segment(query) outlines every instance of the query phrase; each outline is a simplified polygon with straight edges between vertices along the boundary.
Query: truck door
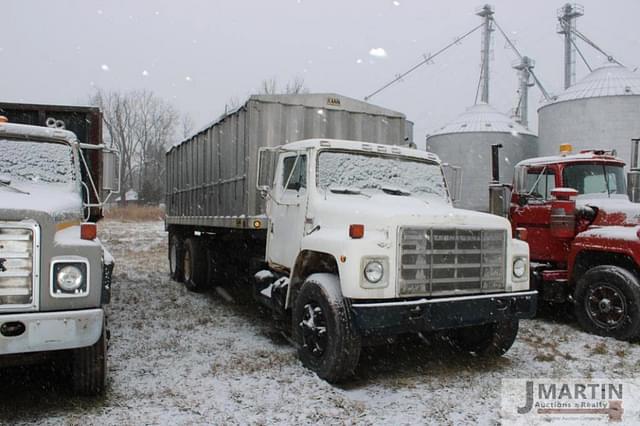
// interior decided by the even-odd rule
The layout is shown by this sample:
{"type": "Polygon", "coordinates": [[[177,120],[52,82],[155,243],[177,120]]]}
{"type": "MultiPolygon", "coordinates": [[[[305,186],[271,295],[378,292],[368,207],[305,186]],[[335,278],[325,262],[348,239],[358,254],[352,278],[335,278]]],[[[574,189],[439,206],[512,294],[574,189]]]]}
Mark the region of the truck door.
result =
{"type": "Polygon", "coordinates": [[[532,261],[551,261],[556,260],[560,261],[565,258],[562,242],[552,238],[550,231],[551,207],[551,192],[556,186],[556,174],[554,170],[546,167],[530,167],[521,176],[522,182],[516,182],[518,199],[523,202],[512,205],[510,215],[513,229],[519,227],[527,229],[527,241],[530,246],[530,255],[532,261]]]}
{"type": "Polygon", "coordinates": [[[301,240],[303,236],[305,219],[307,207],[307,175],[308,171],[307,156],[304,152],[282,154],[277,168],[273,191],[272,200],[268,203],[270,222],[267,241],[267,258],[269,262],[288,268],[292,268],[301,246],[301,240]]]}

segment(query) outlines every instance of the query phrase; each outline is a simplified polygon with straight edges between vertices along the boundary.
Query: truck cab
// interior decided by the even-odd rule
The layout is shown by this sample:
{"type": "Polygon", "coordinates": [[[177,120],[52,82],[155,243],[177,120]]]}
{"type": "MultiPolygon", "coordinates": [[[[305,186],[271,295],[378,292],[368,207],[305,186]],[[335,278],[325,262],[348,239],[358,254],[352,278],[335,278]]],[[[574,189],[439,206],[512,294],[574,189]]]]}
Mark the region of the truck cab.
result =
{"type": "Polygon", "coordinates": [[[70,362],[74,390],[79,394],[94,395],[103,392],[106,375],[106,320],[104,308],[110,299],[111,278],[114,262],[112,257],[96,236],[96,223],[86,222],[90,209],[96,207],[89,192],[97,196],[97,182],[82,180],[91,173],[81,171],[87,164],[82,153],[83,148],[101,150],[105,192],[113,192],[117,175],[113,168],[115,153],[102,146],[83,146],[72,132],[58,129],[7,123],[5,117],[0,117],[0,366],[20,365],[54,357],[70,362]]]}
{"type": "Polygon", "coordinates": [[[624,169],[625,163],[610,151],[590,150],[573,153],[569,145],[563,145],[559,156],[533,158],[517,163],[509,212],[513,233],[530,243],[532,282],[539,291],[541,300],[552,303],[573,302],[576,318],[586,330],[597,334],[615,337],[626,340],[640,336],[640,284],[638,278],[640,270],[640,205],[629,201],[624,169]]]}
{"type": "Polygon", "coordinates": [[[304,364],[329,381],[337,381],[349,374],[356,366],[361,346],[377,337],[392,337],[403,333],[444,332],[460,347],[483,355],[500,355],[507,351],[515,339],[519,318],[531,318],[536,308],[536,292],[530,289],[528,271],[529,255],[527,243],[513,239],[509,221],[496,216],[453,208],[439,157],[433,154],[404,147],[341,140],[310,139],[261,150],[257,187],[267,201],[267,238],[265,258],[267,268],[257,274],[256,295],[289,329],[299,348],[299,355],[304,364]]]}

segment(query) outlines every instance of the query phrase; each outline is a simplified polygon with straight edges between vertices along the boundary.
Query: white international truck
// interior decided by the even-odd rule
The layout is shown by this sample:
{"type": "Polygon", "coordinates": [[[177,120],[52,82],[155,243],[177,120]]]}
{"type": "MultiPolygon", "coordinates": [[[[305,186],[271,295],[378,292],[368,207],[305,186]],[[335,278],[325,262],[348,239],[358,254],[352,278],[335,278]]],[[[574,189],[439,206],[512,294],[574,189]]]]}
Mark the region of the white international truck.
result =
{"type": "MultiPolygon", "coordinates": [[[[106,320],[104,307],[109,301],[114,260],[96,236],[96,224],[88,220],[93,215],[100,216],[100,198],[118,191],[117,154],[101,145],[101,138],[80,142],[74,133],[63,129],[63,119],[43,116],[56,128],[10,123],[5,116],[0,117],[0,368],[28,364],[54,358],[69,364],[75,393],[86,395],[96,395],[103,392],[106,378],[106,320]]],[[[81,122],[86,127],[93,116],[97,116],[95,125],[102,126],[98,108],[1,104],[2,109],[11,117],[37,117],[43,112],[62,115],[68,114],[85,117],[81,122]]]]}
{"type": "Polygon", "coordinates": [[[440,161],[436,155],[400,145],[407,143],[405,118],[400,114],[337,95],[253,96],[242,108],[229,114],[168,152],[167,208],[166,225],[169,235],[169,259],[172,276],[192,290],[202,290],[211,286],[244,285],[253,291],[254,298],[269,308],[277,324],[294,339],[303,364],[328,381],[337,383],[355,371],[362,345],[406,333],[444,332],[457,346],[481,355],[500,356],[510,348],[517,334],[519,319],[532,317],[536,307],[536,292],[529,289],[528,244],[512,238],[509,222],[501,217],[453,208],[440,161]],[[352,140],[364,136],[356,130],[361,115],[376,132],[361,140],[352,140]],[[334,119],[316,125],[317,117],[334,119]],[[224,208],[235,202],[238,210],[224,208]],[[351,140],[335,139],[340,133],[351,140]],[[292,141],[291,134],[303,140],[292,141]]]}

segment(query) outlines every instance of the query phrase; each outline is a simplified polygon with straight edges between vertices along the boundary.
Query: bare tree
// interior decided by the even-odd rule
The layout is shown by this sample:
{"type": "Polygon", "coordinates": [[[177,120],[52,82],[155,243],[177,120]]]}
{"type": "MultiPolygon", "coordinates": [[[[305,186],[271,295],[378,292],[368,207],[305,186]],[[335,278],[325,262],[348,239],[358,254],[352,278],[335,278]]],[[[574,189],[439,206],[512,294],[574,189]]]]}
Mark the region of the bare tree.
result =
{"type": "Polygon", "coordinates": [[[157,202],[162,198],[165,165],[164,160],[165,149],[174,138],[179,119],[179,116],[172,105],[147,90],[124,92],[98,90],[90,99],[90,103],[97,106],[102,110],[107,140],[120,151],[122,172],[122,204],[126,203],[125,193],[131,189],[136,189],[142,201],[157,202]]]}
{"type": "Polygon", "coordinates": [[[195,126],[192,116],[186,113],[181,116],[181,122],[180,120],[181,128],[181,134],[182,138],[186,139],[187,138],[193,134],[195,126]]]}

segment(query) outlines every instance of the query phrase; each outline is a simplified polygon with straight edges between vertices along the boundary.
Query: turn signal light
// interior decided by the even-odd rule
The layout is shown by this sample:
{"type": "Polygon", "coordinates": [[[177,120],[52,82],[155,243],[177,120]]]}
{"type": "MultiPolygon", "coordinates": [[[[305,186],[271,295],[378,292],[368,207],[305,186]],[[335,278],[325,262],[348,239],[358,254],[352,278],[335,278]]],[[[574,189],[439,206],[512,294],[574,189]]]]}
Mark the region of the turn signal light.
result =
{"type": "Polygon", "coordinates": [[[94,223],[82,223],[80,227],[81,239],[86,240],[94,240],[97,236],[97,225],[94,223]]]}
{"type": "Polygon", "coordinates": [[[363,238],[364,234],[364,225],[362,224],[351,224],[349,227],[349,234],[350,238],[355,239],[359,239],[363,238]]]}
{"type": "Polygon", "coordinates": [[[8,118],[5,116],[0,115],[0,123],[8,123],[8,118]]]}

